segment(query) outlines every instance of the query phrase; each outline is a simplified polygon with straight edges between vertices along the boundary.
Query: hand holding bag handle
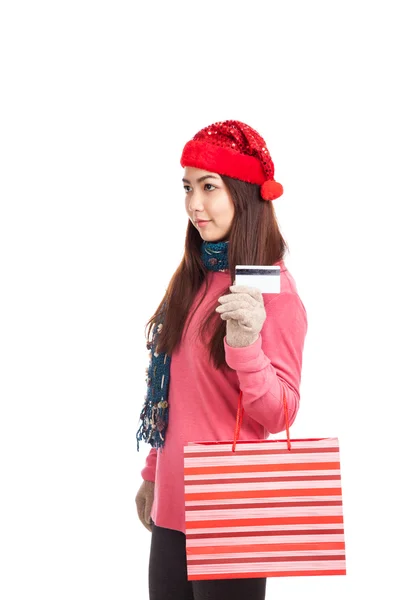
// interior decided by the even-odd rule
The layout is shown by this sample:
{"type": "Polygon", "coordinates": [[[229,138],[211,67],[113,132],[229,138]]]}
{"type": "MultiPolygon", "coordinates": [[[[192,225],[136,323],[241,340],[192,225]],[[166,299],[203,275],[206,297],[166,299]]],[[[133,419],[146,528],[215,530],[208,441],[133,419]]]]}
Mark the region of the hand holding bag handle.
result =
{"type": "MultiPolygon", "coordinates": [[[[236,444],[238,439],[243,418],[244,409],[242,403],[242,397],[243,393],[241,389],[240,391],[238,405],[235,430],[234,439],[232,447],[232,452],[235,452],[236,444]]],[[[291,450],[291,445],[289,432],[289,428],[288,411],[285,390],[283,390],[283,401],[285,416],[287,443],[288,450],[291,450]]]]}

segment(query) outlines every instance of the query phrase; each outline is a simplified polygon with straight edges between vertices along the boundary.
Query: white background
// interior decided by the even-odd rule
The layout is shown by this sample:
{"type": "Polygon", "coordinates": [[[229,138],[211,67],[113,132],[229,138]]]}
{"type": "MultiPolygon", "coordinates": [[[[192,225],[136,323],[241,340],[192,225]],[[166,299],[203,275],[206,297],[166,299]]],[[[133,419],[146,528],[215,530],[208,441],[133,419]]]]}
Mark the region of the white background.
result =
{"type": "Polygon", "coordinates": [[[337,435],[340,441],[348,574],[344,577],[275,578],[267,582],[267,599],[330,599],[397,595],[399,498],[394,489],[398,479],[399,323],[398,265],[399,153],[398,22],[395,16],[396,2],[284,2],[135,2],[112,1],[26,2],[2,1],[0,12],[0,177],[1,391],[0,440],[0,595],[2,599],[147,599],[147,571],[150,534],[139,522],[134,501],[148,447],[137,452],[135,436],[145,392],[145,323],[154,311],[182,255],[186,221],[179,160],[184,144],[201,128],[218,120],[239,119],[257,129],[266,141],[285,192],[274,204],[282,232],[292,251],[286,259],[308,313],[309,327],[304,351],[300,409],[291,437],[337,435]]]}

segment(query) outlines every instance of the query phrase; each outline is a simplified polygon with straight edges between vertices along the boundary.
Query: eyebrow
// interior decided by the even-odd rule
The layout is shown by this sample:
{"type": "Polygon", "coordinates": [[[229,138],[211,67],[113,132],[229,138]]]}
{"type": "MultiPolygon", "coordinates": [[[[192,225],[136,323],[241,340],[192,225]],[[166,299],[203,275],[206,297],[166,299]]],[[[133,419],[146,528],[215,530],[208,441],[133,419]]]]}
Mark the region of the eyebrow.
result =
{"type": "MultiPolygon", "coordinates": [[[[213,175],[206,175],[197,179],[198,184],[199,183],[208,178],[212,178],[217,179],[219,178],[213,175]]],[[[182,181],[190,184],[190,181],[188,179],[182,178],[182,181]]]]}

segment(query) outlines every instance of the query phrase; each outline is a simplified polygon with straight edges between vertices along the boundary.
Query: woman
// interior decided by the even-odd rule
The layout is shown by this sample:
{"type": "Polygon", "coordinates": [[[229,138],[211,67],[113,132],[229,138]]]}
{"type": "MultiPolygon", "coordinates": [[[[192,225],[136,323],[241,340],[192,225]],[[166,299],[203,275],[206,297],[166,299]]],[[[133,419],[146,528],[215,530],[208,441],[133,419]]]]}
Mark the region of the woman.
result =
{"type": "Polygon", "coordinates": [[[149,569],[150,600],[248,599],[259,600],[265,597],[266,579],[247,579],[200,581],[188,581],[186,568],[183,446],[188,441],[233,440],[238,398],[241,389],[244,412],[240,439],[263,439],[286,428],[282,401],[285,390],[290,424],[294,422],[299,406],[303,346],[307,329],[307,315],[297,291],[295,282],[284,263],[286,244],[279,230],[272,202],[284,192],[282,186],[274,180],[274,166],[264,140],[254,129],[239,121],[216,122],[201,130],[184,147],[181,160],[186,211],[189,217],[184,255],[155,314],[149,321],[148,344],[151,359],[148,374],[148,391],[137,436],[152,446],[142,473],[143,481],[136,498],[139,519],[152,533],[149,569]],[[264,295],[256,288],[234,285],[235,265],[280,265],[281,293],[264,295]]]}

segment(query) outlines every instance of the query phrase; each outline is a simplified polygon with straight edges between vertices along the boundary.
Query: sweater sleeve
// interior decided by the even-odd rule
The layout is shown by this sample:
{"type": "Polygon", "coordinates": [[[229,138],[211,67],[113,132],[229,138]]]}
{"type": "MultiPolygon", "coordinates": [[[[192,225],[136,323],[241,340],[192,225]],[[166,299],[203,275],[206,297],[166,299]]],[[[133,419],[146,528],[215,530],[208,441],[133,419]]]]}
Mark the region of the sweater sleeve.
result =
{"type": "Polygon", "coordinates": [[[242,395],[243,407],[247,414],[262,425],[269,433],[278,433],[285,430],[285,417],[283,405],[283,394],[285,390],[288,408],[289,426],[293,424],[299,408],[302,359],[304,343],[307,330],[307,314],[299,295],[293,292],[283,292],[271,300],[266,306],[267,317],[259,338],[249,346],[241,348],[230,347],[224,338],[225,353],[227,364],[237,372],[242,395]]]}
{"type": "Polygon", "coordinates": [[[145,466],[141,471],[141,475],[144,480],[149,481],[155,482],[155,477],[157,458],[157,451],[155,448],[151,448],[149,453],[146,459],[145,466]]]}

